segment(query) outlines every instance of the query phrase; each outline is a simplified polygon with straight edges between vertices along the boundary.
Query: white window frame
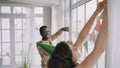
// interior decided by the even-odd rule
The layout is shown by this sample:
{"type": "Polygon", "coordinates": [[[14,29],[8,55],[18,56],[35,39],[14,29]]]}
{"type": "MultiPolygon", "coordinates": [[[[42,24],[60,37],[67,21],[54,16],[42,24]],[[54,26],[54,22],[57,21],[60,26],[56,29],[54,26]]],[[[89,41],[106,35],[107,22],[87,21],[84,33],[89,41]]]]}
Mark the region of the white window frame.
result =
{"type": "MultiPolygon", "coordinates": [[[[2,67],[0,67],[0,68],[16,68],[16,65],[15,62],[12,61],[15,61],[15,59],[14,59],[16,55],[15,55],[15,44],[16,42],[15,42],[15,27],[14,26],[15,23],[14,23],[14,20],[15,18],[19,18],[22,19],[22,18],[25,18],[25,14],[12,14],[12,11],[13,11],[13,7],[16,7],[16,4],[0,4],[0,8],[1,6],[10,6],[11,7],[11,14],[6,14],[6,13],[0,13],[0,20],[1,18],[9,18],[10,19],[10,52],[13,59],[10,60],[10,65],[2,65],[2,42],[0,41],[1,43],[0,44],[1,44],[1,55],[0,56],[1,56],[0,60],[1,59],[1,61],[0,61],[0,66],[2,66],[2,67]]],[[[33,13],[34,11],[33,11],[35,7],[40,7],[40,6],[30,6],[30,5],[17,4],[17,7],[19,6],[19,7],[25,7],[28,6],[28,7],[31,7],[31,10],[32,10],[32,14],[34,14],[33,16],[34,16],[34,17],[32,17],[34,19],[35,17],[42,17],[43,18],[43,14],[35,14],[33,13]]],[[[21,43],[22,43],[22,47],[24,42],[22,41],[21,43]]],[[[21,67],[21,65],[20,66],[18,64],[17,67],[21,67]]],[[[2,26],[0,21],[0,26],[2,26]]],[[[2,28],[0,33],[2,33],[2,28]]],[[[34,23],[32,22],[31,25],[34,23]]],[[[0,38],[2,40],[2,38],[0,38]]],[[[31,26],[32,27],[32,26],[31,26]]],[[[0,27],[1,28],[1,27],[0,27]]],[[[39,55],[39,54],[38,54],[39,55]]],[[[22,58],[21,58],[22,59],[22,58]]],[[[39,58],[40,59],[40,58],[39,58]]]]}

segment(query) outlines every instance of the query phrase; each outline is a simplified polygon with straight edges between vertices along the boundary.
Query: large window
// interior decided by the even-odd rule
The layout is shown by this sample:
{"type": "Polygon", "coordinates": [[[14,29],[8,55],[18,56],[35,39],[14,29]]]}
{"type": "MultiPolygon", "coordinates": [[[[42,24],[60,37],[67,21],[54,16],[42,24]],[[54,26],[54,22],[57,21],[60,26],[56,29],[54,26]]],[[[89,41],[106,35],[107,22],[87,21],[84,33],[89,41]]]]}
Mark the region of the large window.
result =
{"type": "Polygon", "coordinates": [[[77,8],[72,10],[72,24],[71,22],[72,26],[72,41],[76,41],[75,40],[77,37],[79,33],[83,27],[85,23],[85,15],[84,17],[85,13],[85,9],[84,6],[84,5],[77,8]]]}
{"type": "Polygon", "coordinates": [[[26,33],[30,31],[25,32],[27,31],[25,30],[28,30],[32,28],[35,33],[33,34],[37,34],[35,36],[35,40],[39,40],[40,39],[38,30],[41,25],[42,27],[43,23],[43,7],[32,7],[26,6],[28,7],[19,5],[16,6],[14,5],[10,5],[4,6],[6,5],[2,6],[1,4],[0,9],[0,66],[3,66],[1,67],[0,68],[8,68],[12,67],[11,68],[15,66],[21,66],[24,61],[22,61],[24,58],[23,53],[25,45],[26,47],[25,42],[26,40],[25,39],[26,33]]]}
{"type": "MultiPolygon", "coordinates": [[[[70,24],[72,29],[71,30],[71,36],[70,36],[72,41],[74,41],[74,43],[77,38],[78,34],[82,29],[86,23],[90,18],[91,16],[94,12],[97,6],[97,3],[103,0],[89,0],[91,1],[87,0],[86,1],[88,2],[84,2],[85,0],[71,0],[71,12],[70,10],[71,14],[71,24],[70,24]],[[82,2],[84,3],[82,4],[81,5],[82,2]]],[[[83,44],[83,47],[80,48],[82,53],[81,52],[82,55],[81,60],[85,60],[83,59],[93,50],[94,46],[94,42],[89,39],[91,37],[88,36],[86,40],[83,44]]],[[[105,55],[104,53],[96,65],[95,68],[105,68],[105,55]]],[[[94,28],[92,26],[92,28],[90,32],[89,33],[90,35],[92,30],[93,31],[94,28]]],[[[95,26],[95,24],[93,25],[94,26],[95,26]]],[[[96,19],[95,22],[96,23],[96,19]]]]}
{"type": "MultiPolygon", "coordinates": [[[[8,51],[10,54],[10,19],[8,18],[0,18],[1,20],[1,30],[0,28],[1,36],[1,42],[0,40],[1,48],[1,58],[4,58],[2,59],[3,61],[3,65],[9,65],[10,63],[10,59],[8,55],[7,57],[8,51]]],[[[3,7],[2,10],[3,12],[3,7]]]]}

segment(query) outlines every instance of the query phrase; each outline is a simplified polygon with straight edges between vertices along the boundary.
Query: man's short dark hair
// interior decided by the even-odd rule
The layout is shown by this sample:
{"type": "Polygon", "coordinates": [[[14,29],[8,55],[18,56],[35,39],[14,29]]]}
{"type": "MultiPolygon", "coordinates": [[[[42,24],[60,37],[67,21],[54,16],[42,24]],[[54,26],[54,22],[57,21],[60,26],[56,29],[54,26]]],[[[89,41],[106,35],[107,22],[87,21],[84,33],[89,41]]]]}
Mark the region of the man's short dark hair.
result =
{"type": "Polygon", "coordinates": [[[49,27],[45,26],[41,26],[39,29],[40,34],[42,32],[43,32],[44,29],[49,27]]]}

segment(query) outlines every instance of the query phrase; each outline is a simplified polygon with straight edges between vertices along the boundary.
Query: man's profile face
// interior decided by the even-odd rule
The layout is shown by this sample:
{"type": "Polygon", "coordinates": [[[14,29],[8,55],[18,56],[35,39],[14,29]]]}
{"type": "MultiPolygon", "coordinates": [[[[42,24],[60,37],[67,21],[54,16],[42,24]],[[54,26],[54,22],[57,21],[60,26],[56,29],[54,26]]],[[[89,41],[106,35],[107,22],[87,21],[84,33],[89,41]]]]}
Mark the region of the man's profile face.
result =
{"type": "Polygon", "coordinates": [[[49,39],[50,35],[50,32],[48,28],[44,28],[41,33],[41,37],[42,35],[43,39],[47,39],[45,40],[49,39]]]}

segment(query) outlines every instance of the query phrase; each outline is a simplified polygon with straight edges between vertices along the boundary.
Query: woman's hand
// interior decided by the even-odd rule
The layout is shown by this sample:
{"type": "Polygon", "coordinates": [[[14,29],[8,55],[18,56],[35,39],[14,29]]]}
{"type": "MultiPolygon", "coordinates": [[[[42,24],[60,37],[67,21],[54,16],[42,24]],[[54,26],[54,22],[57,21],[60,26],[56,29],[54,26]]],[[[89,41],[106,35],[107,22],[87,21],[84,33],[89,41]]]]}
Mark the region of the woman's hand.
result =
{"type": "Polygon", "coordinates": [[[97,9],[96,10],[98,13],[101,12],[101,11],[105,6],[107,4],[107,0],[105,0],[103,1],[98,3],[97,9]]]}
{"type": "Polygon", "coordinates": [[[71,41],[67,41],[68,44],[73,45],[73,42],[71,41]]]}

